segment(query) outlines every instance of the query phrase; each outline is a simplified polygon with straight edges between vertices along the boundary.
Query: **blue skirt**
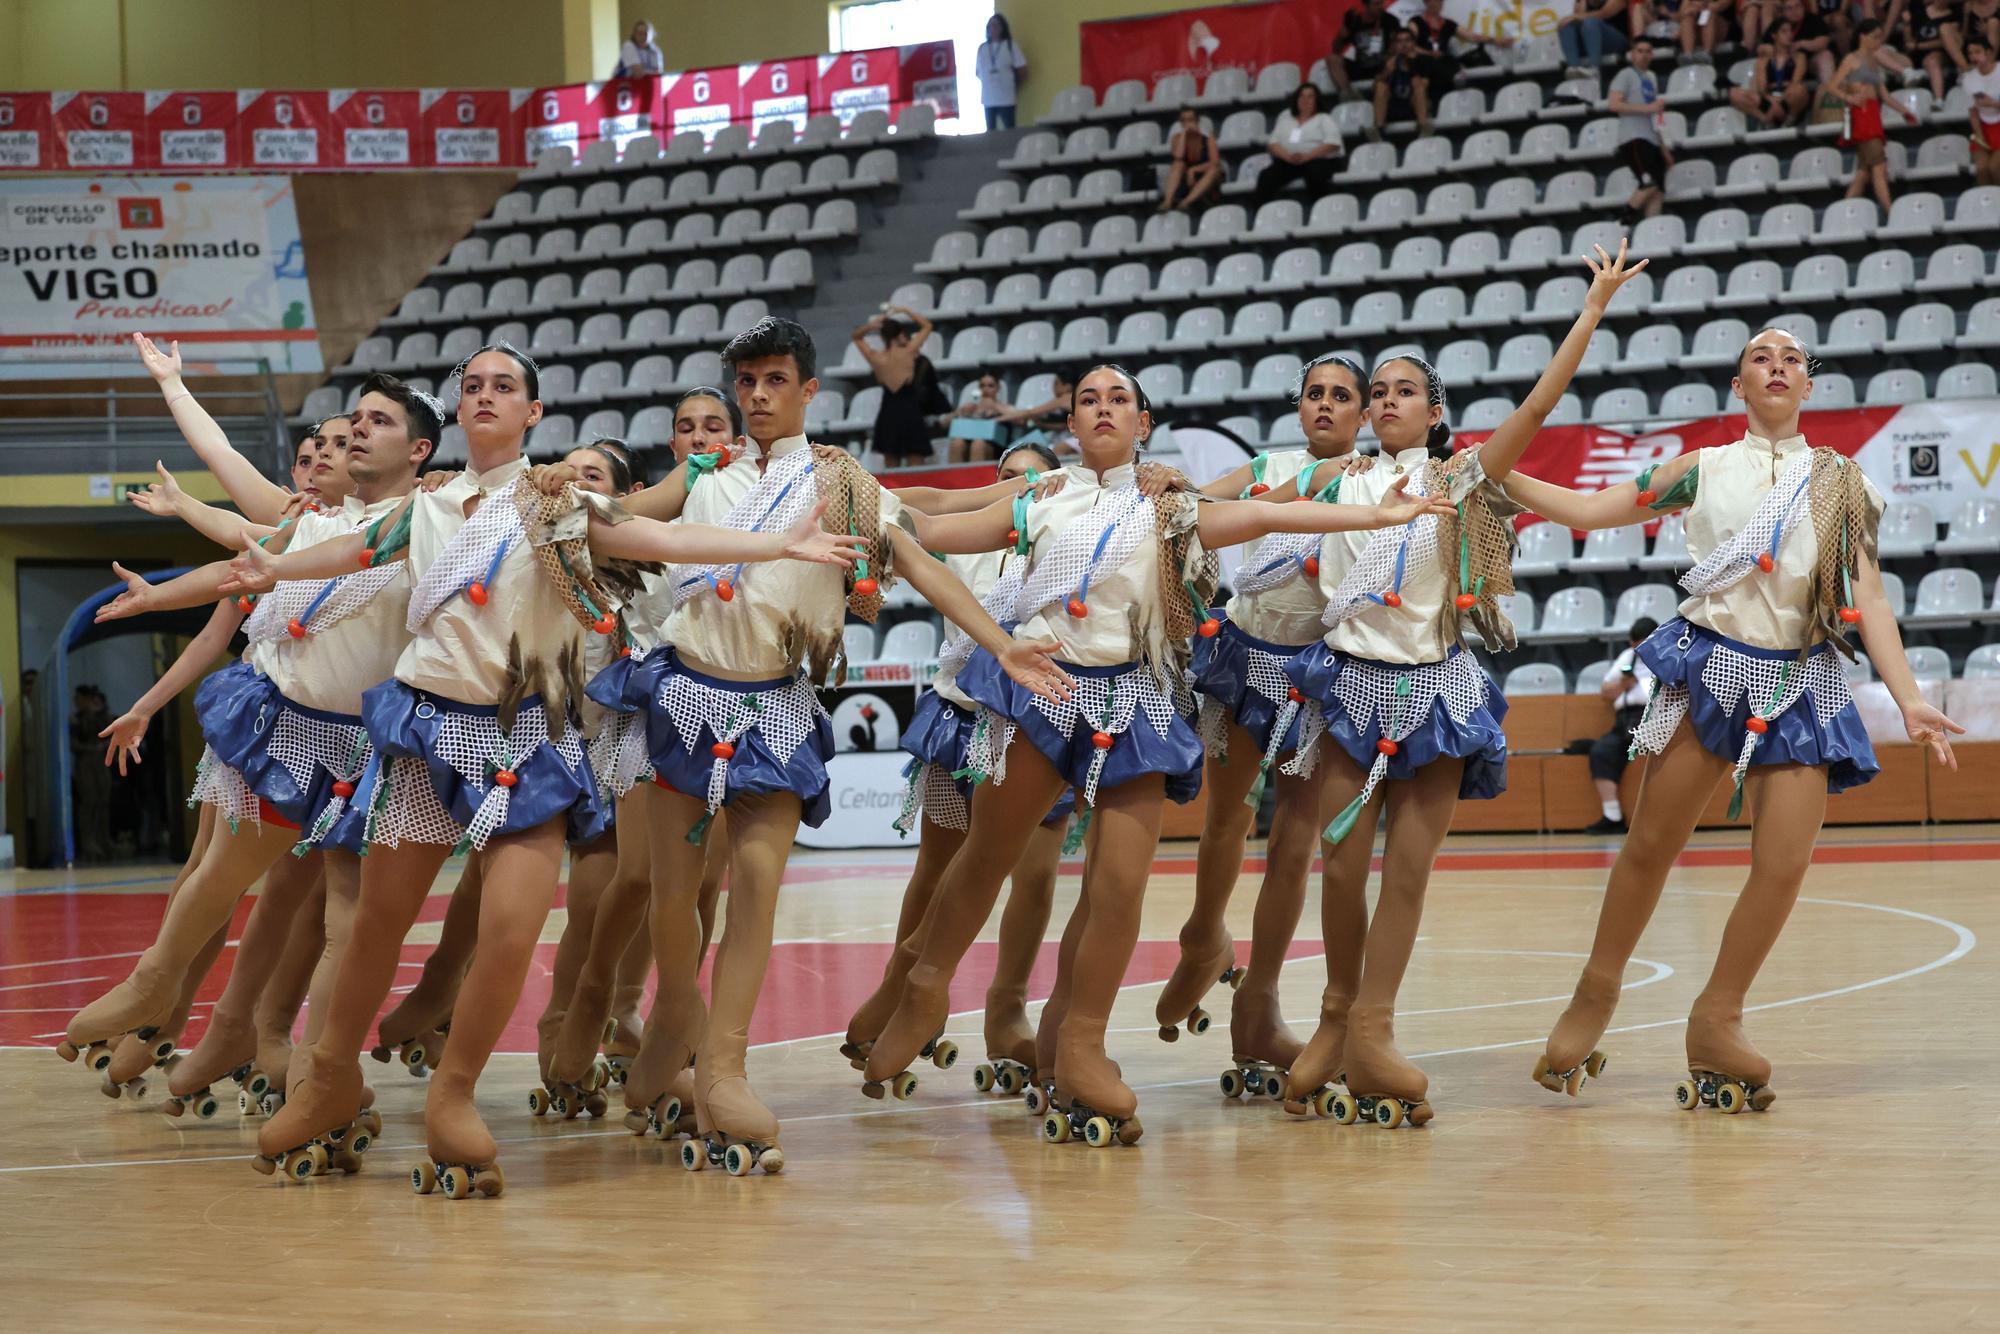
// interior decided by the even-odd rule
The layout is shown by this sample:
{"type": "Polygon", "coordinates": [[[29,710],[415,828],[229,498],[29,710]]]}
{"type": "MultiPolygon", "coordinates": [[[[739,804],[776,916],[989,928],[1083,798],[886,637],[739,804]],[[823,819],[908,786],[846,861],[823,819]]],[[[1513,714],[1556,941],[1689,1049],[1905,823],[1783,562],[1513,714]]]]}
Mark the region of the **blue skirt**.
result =
{"type": "MultiPolygon", "coordinates": [[[[388,766],[400,758],[422,761],[439,807],[458,826],[468,827],[494,784],[492,773],[470,779],[440,751],[440,735],[447,716],[472,720],[473,726],[498,738],[497,706],[464,703],[422,691],[392,679],[363,692],[363,719],[376,749],[349,808],[334,829],[331,841],[350,849],[364,846],[367,818],[388,766]]],[[[574,748],[574,759],[548,740],[545,726],[524,719],[517,722],[516,739],[535,734],[534,744],[525,754],[511,757],[509,767],[517,779],[508,795],[506,816],[487,836],[500,837],[533,829],[560,815],[566,819],[566,839],[573,844],[595,840],[610,826],[610,812],[581,753],[581,741],[572,727],[565,738],[565,749],[574,748]]],[[[520,705],[521,714],[541,704],[540,696],[528,696],[520,705]]]]}
{"type": "MultiPolygon", "coordinates": [[[[921,765],[935,765],[948,776],[966,768],[967,752],[976,727],[977,710],[965,707],[940,695],[935,689],[923,690],[913,715],[900,740],[900,748],[913,758],[905,777],[912,777],[921,765]]],[[[1066,789],[1042,823],[1050,826],[1065,820],[1075,809],[1076,797],[1073,789],[1066,789]]],[[[969,805],[975,784],[969,777],[950,780],[969,805]]]]}
{"type": "MultiPolygon", "coordinates": [[[[1746,724],[1755,701],[1748,694],[1732,709],[1725,708],[1702,679],[1703,669],[1718,648],[1752,658],[1774,661],[1797,659],[1797,650],[1760,648],[1736,641],[1676,616],[1668,621],[1638,647],[1637,654],[1659,679],[1661,689],[1685,685],[1688,693],[1688,720],[1704,749],[1735,764],[1746,736],[1746,724]]],[[[1859,713],[1850,696],[1823,727],[1808,696],[1802,693],[1791,707],[1768,721],[1768,729],[1752,753],[1751,767],[1794,764],[1826,768],[1829,794],[1867,783],[1880,769],[1859,713]]],[[[1836,654],[1831,645],[1820,645],[1812,656],[1836,654]]]]}
{"type": "MultiPolygon", "coordinates": [[[[1052,764],[1076,793],[1085,791],[1096,750],[1092,739],[1095,727],[1080,715],[1067,735],[1052,724],[1037,704],[1038,697],[1008,677],[997,659],[983,648],[975,650],[956,678],[958,689],[977,703],[1015,724],[1021,734],[1052,764]]],[[[1156,727],[1144,708],[1135,709],[1130,726],[1108,751],[1097,781],[1100,791],[1156,772],[1166,776],[1166,795],[1177,803],[1188,803],[1200,792],[1204,750],[1192,723],[1175,709],[1164,732],[1156,727]]],[[[1058,664],[1074,678],[1114,678],[1146,670],[1142,664],[1130,663],[1106,667],[1080,667],[1057,659],[1058,664]]],[[[1150,682],[1143,688],[1157,690],[1150,682]]]]}
{"type": "MultiPolygon", "coordinates": [[[[1502,725],[1508,704],[1488,675],[1468,661],[1465,665],[1480,675],[1483,699],[1463,723],[1453,718],[1443,697],[1431,701],[1426,716],[1397,741],[1397,753],[1387,758],[1387,778],[1406,779],[1437,758],[1462,758],[1465,762],[1459,794],[1460,801],[1496,798],[1506,790],[1507,744],[1502,725]]],[[[1369,770],[1378,755],[1376,744],[1384,736],[1379,715],[1361,723],[1352,717],[1335,688],[1342,672],[1351,670],[1409,674],[1420,669],[1417,665],[1379,662],[1330,650],[1323,642],[1298,651],[1287,663],[1287,674],[1303,695],[1319,705],[1328,735],[1361,770],[1369,770]]],[[[1455,660],[1463,651],[1455,648],[1447,661],[1455,660]]]]}
{"type": "MultiPolygon", "coordinates": [[[[1283,702],[1275,702],[1252,683],[1252,650],[1280,660],[1281,664],[1301,652],[1300,646],[1279,644],[1255,638],[1228,620],[1226,610],[1214,609],[1209,613],[1222,624],[1220,631],[1210,638],[1196,638],[1192,663],[1195,689],[1220,704],[1226,717],[1254,738],[1259,756],[1269,752],[1273,727],[1283,702]]],[[[1296,710],[1279,746],[1279,755],[1295,750],[1300,742],[1301,718],[1296,710]]]]}
{"type": "MultiPolygon", "coordinates": [[[[795,690],[800,677],[744,682],[710,676],[690,669],[669,647],[660,646],[640,658],[618,659],[591,682],[591,697],[613,709],[636,699],[645,709],[647,751],[660,781],[677,791],[705,801],[715,758],[710,748],[721,739],[706,722],[691,736],[685,736],[664,702],[664,688],[669,678],[680,677],[711,691],[743,698],[795,690]]],[[[734,752],[727,764],[723,806],[743,794],[792,792],[801,799],[803,824],[818,828],[831,812],[827,764],[836,750],[832,725],[824,711],[815,708],[804,738],[788,758],[781,757],[756,723],[734,740],[734,752]]]]}
{"type": "Polygon", "coordinates": [[[308,830],[333,797],[333,785],[338,776],[327,767],[351,759],[351,746],[347,756],[319,755],[309,765],[303,756],[282,757],[272,745],[273,732],[282,714],[344,728],[359,727],[364,720],[353,716],[306,708],[287,699],[265,674],[240,660],[206,678],[196,690],[195,711],[204,740],[217,757],[240,774],[246,786],[286,820],[308,830]],[[295,769],[309,769],[309,775],[302,783],[295,769]],[[283,759],[292,758],[292,768],[283,759]]]}

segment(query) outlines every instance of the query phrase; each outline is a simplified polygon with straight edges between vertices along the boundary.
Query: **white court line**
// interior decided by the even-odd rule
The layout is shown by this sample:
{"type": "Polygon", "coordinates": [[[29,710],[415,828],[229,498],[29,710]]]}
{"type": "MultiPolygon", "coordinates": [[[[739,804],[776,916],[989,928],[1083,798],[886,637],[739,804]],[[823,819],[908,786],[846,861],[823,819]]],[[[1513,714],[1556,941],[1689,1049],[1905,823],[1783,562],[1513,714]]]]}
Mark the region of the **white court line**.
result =
{"type": "Polygon", "coordinates": [[[124,952],[50,960],[39,960],[15,963],[0,964],[0,971],[78,963],[103,961],[113,959],[138,957],[143,951],[124,952]]]}
{"type": "MultiPolygon", "coordinates": [[[[1954,947],[1935,959],[1900,972],[1814,993],[1744,1007],[1747,1014],[1833,998],[1907,980],[1955,963],[1976,948],[1977,937],[1969,928],[1938,916],[1914,910],[1864,902],[1801,896],[1800,903],[1883,912],[1939,926],[1956,935],[1954,947]]],[[[1013,1111],[1018,1107],[1012,1098],[984,1098],[974,1101],[883,1107],[782,1117],[785,1124],[832,1120],[851,1120],[890,1115],[912,1115],[980,1107],[1013,1111]]],[[[256,1155],[235,1154],[183,1158],[44,1164],[0,1168],[0,1175],[110,1168],[144,1167],[205,1162],[247,1161],[256,1155]]],[[[1416,1053],[1410,1059],[1425,1060],[1530,1046],[1547,1041],[1544,1035],[1521,1040],[1416,1053]]],[[[499,1139],[499,1144],[528,1144],[550,1139],[579,1139],[631,1133],[620,1129],[499,1139]]],[[[1135,1092],[1206,1086],[1215,1082],[1212,1077],[1132,1085],[1135,1092]]],[[[1606,1035],[1685,1025],[1685,1018],[1611,1027],[1606,1035]]],[[[754,1045],[756,1049],[783,1047],[841,1036],[845,1033],[754,1045]]],[[[1673,890],[1669,893],[1708,897],[1737,898],[1738,891],[1673,890]]],[[[418,1145],[378,1145],[378,1149],[397,1153],[418,1145]]],[[[1434,1014],[1490,1007],[1482,1005],[1427,1011],[1434,1014]]],[[[1162,985],[1154,981],[1120,988],[1120,992],[1162,985]]],[[[1517,954],[1541,952],[1494,950],[1495,954],[1517,954]]],[[[1549,886],[1597,893],[1595,888],[1549,886]]],[[[1634,985],[1644,985],[1661,979],[1657,975],[1634,985]]],[[[1468,949],[1449,952],[1475,954],[1483,951],[1468,949]]],[[[14,1047],[0,1050],[40,1050],[14,1047]]]]}
{"type": "Polygon", "coordinates": [[[0,992],[9,992],[99,982],[111,979],[107,976],[55,979],[0,986],[0,992]]]}

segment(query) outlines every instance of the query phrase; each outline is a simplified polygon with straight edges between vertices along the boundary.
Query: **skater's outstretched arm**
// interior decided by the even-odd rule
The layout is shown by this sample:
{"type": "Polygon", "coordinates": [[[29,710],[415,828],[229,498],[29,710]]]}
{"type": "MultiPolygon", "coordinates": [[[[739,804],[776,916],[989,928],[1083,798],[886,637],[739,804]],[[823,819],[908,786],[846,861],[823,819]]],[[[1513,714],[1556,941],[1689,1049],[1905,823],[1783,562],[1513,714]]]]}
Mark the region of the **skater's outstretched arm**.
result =
{"type": "Polygon", "coordinates": [[[141,333],[135,333],[132,340],[143,364],[160,385],[167,404],[185,440],[220,483],[228,497],[254,522],[276,525],[292,494],[268,479],[232,446],[225,432],[185,386],[181,378],[182,362],[177,340],[163,351],[141,333]]]}
{"type": "MultiPolygon", "coordinates": [[[[156,471],[161,480],[148,486],[145,490],[127,492],[128,500],[137,507],[155,516],[179,518],[213,541],[230,548],[240,548],[246,538],[262,538],[280,530],[276,527],[252,522],[244,517],[194,499],[186,494],[163,462],[156,462],[156,471]]],[[[289,521],[291,510],[304,498],[295,496],[280,523],[289,521]]]]}
{"type": "MultiPolygon", "coordinates": [[[[1504,488],[1508,495],[1536,514],[1572,529],[1589,531],[1649,522],[1663,512],[1686,507],[1661,500],[1657,505],[1640,502],[1641,489],[1636,481],[1627,481],[1602,490],[1586,492],[1551,483],[1517,470],[1508,473],[1504,488]]],[[[1690,451],[1658,467],[1650,477],[1648,489],[1664,498],[1698,461],[1699,453],[1690,451]]]]}
{"type": "Polygon", "coordinates": [[[933,607],[998,659],[1009,676],[1033,692],[1057,702],[1068,697],[1073,681],[1050,657],[1060,647],[1052,641],[1016,641],[993,620],[972,593],[943,562],[931,559],[918,541],[900,528],[888,528],[895,567],[933,607]]]}
{"type": "Polygon", "coordinates": [[[1928,746],[1939,763],[1956,772],[1957,766],[1947,734],[1965,735],[1966,730],[1924,700],[1908,663],[1895,614],[1887,602],[1877,563],[1864,552],[1859,558],[1854,602],[1861,615],[1858,632],[1875,670],[1901,711],[1911,741],[1928,746]]]}
{"type": "Polygon", "coordinates": [[[112,571],[126,583],[126,590],[96,610],[93,622],[102,623],[157,611],[172,610],[199,605],[219,599],[232,571],[230,562],[220,560],[157,585],[113,562],[112,571]]]}
{"type": "Polygon", "coordinates": [[[1408,475],[1394,481],[1377,505],[1326,504],[1296,505],[1261,500],[1219,501],[1201,506],[1197,514],[1198,531],[1204,546],[1213,550],[1280,532],[1323,533],[1364,530],[1400,526],[1426,513],[1447,514],[1454,512],[1449,496],[1405,498],[1404,491],[1411,479],[1408,475]]]}
{"type": "Polygon", "coordinates": [[[1567,390],[1598,324],[1619,287],[1646,268],[1650,260],[1641,260],[1628,267],[1626,242],[1622,239],[1615,259],[1600,247],[1593,247],[1598,258],[1584,257],[1594,276],[1579,317],[1525,400],[1480,447],[1480,465],[1486,477],[1498,484],[1506,478],[1567,390]]]}
{"type": "Polygon", "coordinates": [[[819,524],[828,504],[822,500],[785,532],[754,531],[688,523],[668,524],[646,518],[629,518],[616,522],[592,513],[589,523],[589,540],[593,557],[674,563],[749,563],[789,559],[810,563],[852,565],[857,557],[852,535],[827,533],[819,524]]]}
{"type": "Polygon", "coordinates": [[[221,594],[264,593],[281,581],[336,578],[362,568],[365,554],[369,564],[387,564],[408,558],[407,540],[397,540],[399,534],[407,534],[409,512],[417,497],[414,492],[403,504],[365,528],[276,555],[255,540],[245,543],[243,552],[230,562],[230,575],[220,587],[221,594]]]}
{"type": "Polygon", "coordinates": [[[140,746],[152,717],[158,710],[202,676],[216,657],[223,653],[244,616],[231,601],[219,603],[205,626],[155,684],[123,715],[115,720],[98,735],[108,740],[105,762],[108,767],[115,758],[121,775],[128,771],[128,764],[141,762],[140,746]]]}
{"type": "Polygon", "coordinates": [[[999,550],[1011,544],[1010,534],[1014,531],[1014,498],[1008,497],[973,511],[949,514],[930,514],[919,508],[907,509],[916,529],[917,542],[923,549],[942,555],[979,553],[999,550]]]}

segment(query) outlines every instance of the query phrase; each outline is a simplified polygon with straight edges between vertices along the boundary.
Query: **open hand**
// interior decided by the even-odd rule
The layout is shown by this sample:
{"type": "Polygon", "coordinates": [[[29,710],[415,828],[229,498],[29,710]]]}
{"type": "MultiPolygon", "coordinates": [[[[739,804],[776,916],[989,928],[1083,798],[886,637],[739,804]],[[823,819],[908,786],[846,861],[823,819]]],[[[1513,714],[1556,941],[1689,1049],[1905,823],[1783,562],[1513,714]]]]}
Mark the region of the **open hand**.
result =
{"type": "Polygon", "coordinates": [[[276,585],[276,559],[253,539],[246,539],[245,550],[230,562],[231,572],[218,591],[227,594],[260,594],[270,591],[276,585]]]}
{"type": "Polygon", "coordinates": [[[1380,502],[1375,507],[1376,527],[1392,527],[1406,524],[1426,514],[1444,515],[1454,512],[1454,507],[1447,495],[1406,497],[1405,490],[1413,478],[1406,474],[1392,483],[1380,502]]]}
{"type": "Polygon", "coordinates": [[[1053,702],[1061,702],[1069,698],[1075,682],[1052,658],[1061,646],[1054,641],[1033,641],[1013,640],[998,660],[1009,677],[1034,693],[1053,702]]]}
{"type": "Polygon", "coordinates": [[[94,615],[94,623],[101,623],[142,614],[152,609],[152,586],[143,577],[128,570],[114,561],[111,569],[126,585],[126,589],[107,603],[99,607],[94,615]]]}
{"type": "Polygon", "coordinates": [[[185,498],[175,479],[162,462],[156,461],[156,472],[161,480],[151,484],[144,490],[131,490],[126,494],[132,504],[150,514],[160,517],[175,517],[179,512],[179,504],[185,498]]]}
{"type": "Polygon", "coordinates": [[[1586,297],[1586,306],[1602,314],[1617,291],[1623,284],[1647,268],[1650,261],[1645,258],[1628,267],[1627,241],[1622,237],[1616,259],[1608,255],[1602,246],[1592,246],[1598,258],[1582,257],[1595,276],[1586,297]]]}
{"type": "Polygon", "coordinates": [[[821,499],[784,534],[778,551],[779,557],[811,563],[825,563],[851,567],[867,544],[853,535],[829,533],[822,528],[820,521],[827,508],[827,502],[821,499]]]}
{"type": "Polygon", "coordinates": [[[1930,704],[1920,701],[1902,711],[1907,734],[1913,742],[1928,746],[1939,763],[1955,772],[1958,767],[1946,733],[1964,735],[1967,731],[1930,704]]]}
{"type": "Polygon", "coordinates": [[[290,496],[279,512],[279,527],[296,520],[308,512],[318,509],[318,501],[312,493],[302,492],[290,496]]]}
{"type": "Polygon", "coordinates": [[[121,777],[128,773],[128,764],[141,763],[140,744],[148,728],[149,716],[132,710],[115,720],[98,734],[100,738],[109,740],[103,764],[108,768],[115,760],[121,777]]]}
{"type": "Polygon", "coordinates": [[[135,332],[132,337],[134,345],[144,366],[154,379],[163,384],[180,376],[182,372],[182,359],[177,341],[170,342],[168,351],[163,351],[142,333],[135,332]]]}

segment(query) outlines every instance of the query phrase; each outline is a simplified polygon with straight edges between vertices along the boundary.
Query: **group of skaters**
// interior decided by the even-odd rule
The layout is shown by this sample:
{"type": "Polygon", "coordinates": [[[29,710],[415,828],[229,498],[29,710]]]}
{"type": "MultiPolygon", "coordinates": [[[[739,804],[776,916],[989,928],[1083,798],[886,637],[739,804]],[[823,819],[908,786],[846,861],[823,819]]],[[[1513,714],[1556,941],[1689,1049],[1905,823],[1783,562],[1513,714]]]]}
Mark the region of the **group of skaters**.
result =
{"type": "Polygon", "coordinates": [[[1605,491],[1580,493],[1519,471],[1622,284],[1647,266],[1598,249],[1583,310],[1530,393],[1485,443],[1453,451],[1446,383],[1417,355],[1313,358],[1295,390],[1305,448],[1268,453],[1201,487],[1143,456],[1155,422],[1135,374],[1107,363],[1076,376],[1069,409],[1080,462],[1017,445],[981,489],[885,488],[845,453],[806,439],[816,352],[798,324],[766,318],[722,349],[729,384],[680,399],[667,477],[608,439],[531,468],[522,447],[543,412],[533,360],[504,343],[479,350],[452,377],[469,466],[430,471],[446,405],[386,374],[368,378],[348,415],[319,424],[284,489],[236,454],[181,381],[178,352],[134,339],[180,427],[239,512],[195,503],[166,475],[139,503],[186,520],[231,553],[161,585],[133,577],[103,618],[213,602],[211,623],[148,696],[108,732],[121,764],[136,756],[148,720],[243,631],[244,659],[199,683],[201,830],[154,941],[125,980],[74,1016],[61,1053],[87,1056],[114,1095],[167,1061],[168,1114],[214,1115],[231,1076],[260,1111],[257,1167],[294,1179],[355,1165],[380,1127],[360,1053],[429,1070],[418,1192],[499,1194],[504,1179],[473,1089],[516,1005],[569,853],[568,908],[540,1033],[535,1113],[606,1115],[621,1096],[628,1128],[680,1142],[685,1167],[779,1171],[782,1128],[747,1078],[748,1035],[772,947],[777,897],[798,826],[826,820],[833,731],[815,689],[840,662],[844,617],[874,621],[889,583],[903,578],[955,628],[903,739],[916,855],[889,964],[840,1045],[872,1097],[910,1098],[920,1060],[951,1066],[949,985],[1010,880],[975,1087],[1022,1094],[1048,1140],[1131,1144],[1141,1137],[1138,1100],[1104,1043],[1137,936],[1165,803],[1208,793],[1193,907],[1156,1011],[1162,1038],[1206,1030],[1209,989],[1231,983],[1229,1094],[1262,1093],[1294,1114],[1420,1126],[1433,1116],[1425,1074],[1396,1050],[1393,1022],[1435,859],[1458,802],[1505,790],[1504,698],[1464,644],[1509,650],[1514,518],[1525,510],[1586,530],[1686,515],[1688,601],[1636,651],[1658,682],[1631,744],[1652,761],[1606,893],[1589,962],[1533,1076],[1572,1095],[1597,1071],[1627,962],[1709,794],[1726,780],[1751,812],[1753,864],[1687,1028],[1686,1106],[1768,1107],[1772,1068],[1743,1035],[1743,1000],[1799,892],[1829,795],[1877,771],[1840,662],[1856,631],[1916,739],[1951,766],[1950,722],[1917,692],[1874,559],[1880,497],[1855,464],[1799,434],[1813,360],[1789,331],[1756,332],[1730,383],[1749,420],[1741,441],[1684,455],[1605,491]],[[1284,1023],[1277,984],[1319,855],[1326,978],[1315,1028],[1302,1039],[1284,1023]],[[377,1026],[408,933],[453,852],[469,855],[420,981],[377,1026]],[[1265,784],[1275,808],[1246,969],[1223,922],[1265,784]],[[1027,1014],[1028,974],[1048,928],[1059,859],[1080,850],[1084,874],[1038,1023],[1027,1014]],[[194,1050],[170,1056],[241,895],[261,878],[225,987],[194,1050]],[[1227,606],[1214,607],[1221,549],[1245,547],[1227,606]],[[1387,826],[1374,913],[1364,898],[1377,827],[1387,826]]]}

